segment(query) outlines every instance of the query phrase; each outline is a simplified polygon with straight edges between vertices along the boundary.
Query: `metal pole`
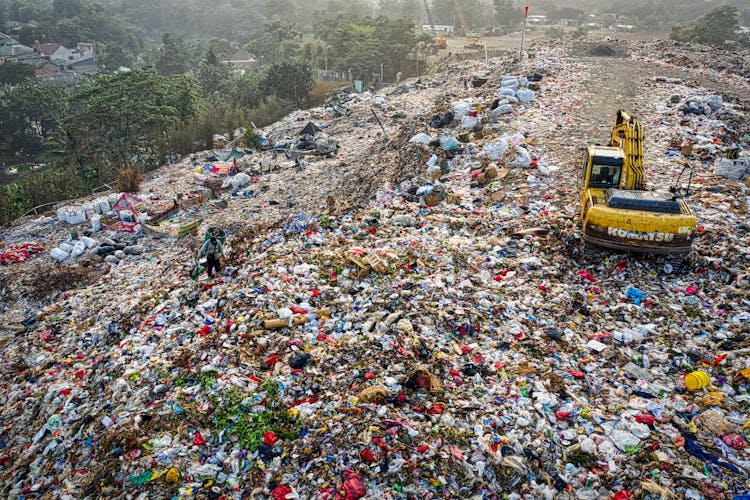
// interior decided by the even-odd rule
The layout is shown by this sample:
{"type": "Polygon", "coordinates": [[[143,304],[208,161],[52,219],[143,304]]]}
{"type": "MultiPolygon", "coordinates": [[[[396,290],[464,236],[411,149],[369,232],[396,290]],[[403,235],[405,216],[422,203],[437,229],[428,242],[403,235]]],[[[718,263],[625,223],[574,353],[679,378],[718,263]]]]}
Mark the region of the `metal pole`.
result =
{"type": "Polygon", "coordinates": [[[482,44],[484,45],[485,61],[487,64],[488,60],[488,50],[486,41],[482,44]]]}
{"type": "Polygon", "coordinates": [[[522,60],[523,56],[523,52],[525,41],[525,34],[527,23],[527,18],[529,6],[528,7],[528,3],[525,7],[522,35],[521,44],[519,55],[519,62],[522,60]]]}
{"type": "Polygon", "coordinates": [[[383,83],[384,79],[384,65],[382,64],[380,64],[380,82],[383,83]]]}

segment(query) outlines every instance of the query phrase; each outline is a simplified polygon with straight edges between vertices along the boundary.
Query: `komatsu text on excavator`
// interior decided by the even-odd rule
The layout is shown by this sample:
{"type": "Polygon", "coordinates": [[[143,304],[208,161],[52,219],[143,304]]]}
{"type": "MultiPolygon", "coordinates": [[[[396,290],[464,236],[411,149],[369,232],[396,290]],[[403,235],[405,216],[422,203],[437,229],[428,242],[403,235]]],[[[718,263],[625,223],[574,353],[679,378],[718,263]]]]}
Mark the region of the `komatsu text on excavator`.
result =
{"type": "Polygon", "coordinates": [[[654,253],[689,253],[697,220],[676,187],[668,191],[646,190],[643,162],[643,133],[639,120],[618,109],[611,135],[610,146],[588,145],[580,175],[580,206],[584,241],[603,247],[621,250],[654,253]]]}

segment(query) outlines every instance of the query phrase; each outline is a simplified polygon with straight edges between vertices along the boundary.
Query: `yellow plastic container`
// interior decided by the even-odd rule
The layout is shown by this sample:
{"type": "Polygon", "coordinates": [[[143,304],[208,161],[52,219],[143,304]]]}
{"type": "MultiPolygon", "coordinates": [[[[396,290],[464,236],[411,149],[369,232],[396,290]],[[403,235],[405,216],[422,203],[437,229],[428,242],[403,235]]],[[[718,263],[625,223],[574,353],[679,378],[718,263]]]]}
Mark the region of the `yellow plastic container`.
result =
{"type": "Polygon", "coordinates": [[[701,370],[696,371],[692,372],[685,375],[684,378],[685,385],[687,389],[693,391],[702,389],[710,384],[710,379],[709,375],[705,372],[701,370]]]}

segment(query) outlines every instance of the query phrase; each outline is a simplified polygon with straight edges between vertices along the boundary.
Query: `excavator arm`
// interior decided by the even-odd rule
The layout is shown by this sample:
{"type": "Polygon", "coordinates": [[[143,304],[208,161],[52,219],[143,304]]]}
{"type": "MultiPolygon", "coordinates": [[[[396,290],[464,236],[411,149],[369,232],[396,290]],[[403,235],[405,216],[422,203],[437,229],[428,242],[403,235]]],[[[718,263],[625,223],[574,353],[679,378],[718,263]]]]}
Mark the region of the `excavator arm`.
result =
{"type": "Polygon", "coordinates": [[[467,48],[473,48],[478,49],[483,46],[480,35],[476,33],[471,32],[465,17],[463,9],[459,0],[453,0],[453,5],[460,23],[463,34],[468,40],[467,48]]]}
{"type": "Polygon", "coordinates": [[[611,139],[610,146],[621,148],[625,155],[625,159],[621,185],[623,189],[640,190],[645,189],[645,184],[643,158],[643,130],[639,120],[634,117],[632,117],[623,110],[618,110],[616,114],[614,125],[611,134],[611,139]]]}
{"type": "Polygon", "coordinates": [[[423,0],[424,7],[427,15],[428,22],[433,34],[435,47],[439,49],[443,49],[447,48],[447,41],[446,37],[438,35],[434,22],[431,11],[429,7],[428,0],[423,0]]]}

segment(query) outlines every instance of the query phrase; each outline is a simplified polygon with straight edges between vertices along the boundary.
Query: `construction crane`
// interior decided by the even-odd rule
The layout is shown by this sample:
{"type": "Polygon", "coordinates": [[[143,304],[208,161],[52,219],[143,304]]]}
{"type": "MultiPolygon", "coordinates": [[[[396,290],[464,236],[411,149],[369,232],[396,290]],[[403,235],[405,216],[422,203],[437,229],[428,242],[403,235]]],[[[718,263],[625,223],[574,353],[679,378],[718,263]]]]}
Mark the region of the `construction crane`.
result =
{"type": "Polygon", "coordinates": [[[461,5],[460,0],[453,0],[453,4],[462,29],[464,37],[467,37],[467,42],[464,48],[477,49],[483,49],[483,43],[480,34],[471,32],[467,22],[461,5]]]}
{"type": "Polygon", "coordinates": [[[427,14],[428,22],[434,36],[434,44],[437,49],[447,49],[447,40],[445,36],[438,35],[430,9],[427,0],[422,0],[427,14]]]}

